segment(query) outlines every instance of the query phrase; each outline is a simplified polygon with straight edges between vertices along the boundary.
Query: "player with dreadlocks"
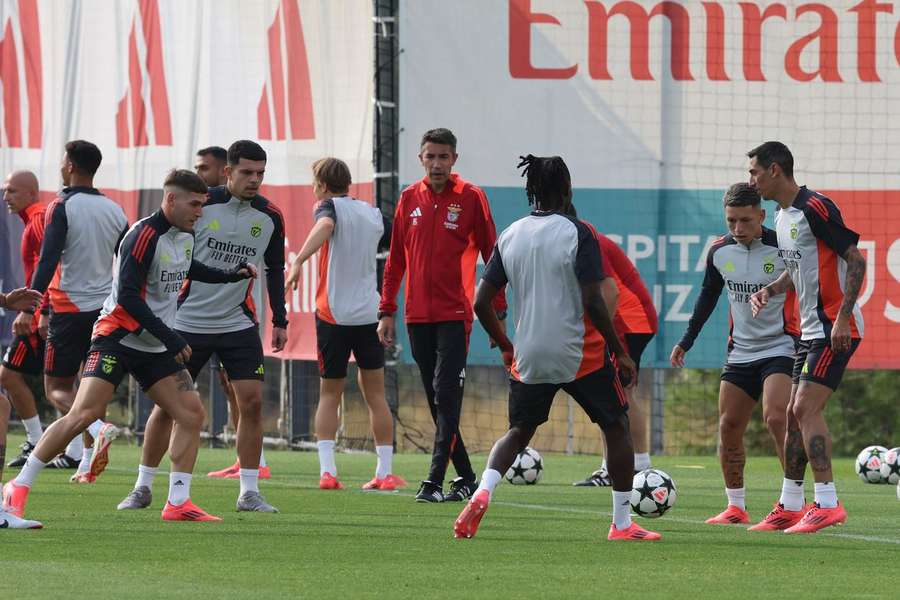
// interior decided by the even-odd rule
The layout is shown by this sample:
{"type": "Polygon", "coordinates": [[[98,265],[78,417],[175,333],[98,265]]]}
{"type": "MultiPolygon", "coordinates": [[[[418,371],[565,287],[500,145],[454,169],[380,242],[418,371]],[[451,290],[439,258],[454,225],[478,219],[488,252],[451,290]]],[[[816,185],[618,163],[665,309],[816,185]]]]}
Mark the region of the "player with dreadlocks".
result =
{"type": "Polygon", "coordinates": [[[476,292],[474,310],[487,333],[498,343],[510,375],[509,430],[493,447],[479,487],[454,524],[455,538],[473,538],[491,499],[491,495],[518,454],[527,446],[538,426],[547,421],[555,394],[562,389],[572,396],[606,435],[608,450],[607,462],[613,484],[613,518],[608,540],[657,540],[661,535],[645,530],[630,520],[630,504],[634,460],[623,380],[629,385],[635,380],[636,368],[617,337],[604,301],[601,282],[605,278],[599,246],[588,226],[565,214],[572,198],[571,178],[562,158],[526,156],[518,166],[524,168],[528,201],[536,209],[501,233],[476,292]],[[490,307],[494,296],[508,283],[516,306],[515,349],[490,307]]]}

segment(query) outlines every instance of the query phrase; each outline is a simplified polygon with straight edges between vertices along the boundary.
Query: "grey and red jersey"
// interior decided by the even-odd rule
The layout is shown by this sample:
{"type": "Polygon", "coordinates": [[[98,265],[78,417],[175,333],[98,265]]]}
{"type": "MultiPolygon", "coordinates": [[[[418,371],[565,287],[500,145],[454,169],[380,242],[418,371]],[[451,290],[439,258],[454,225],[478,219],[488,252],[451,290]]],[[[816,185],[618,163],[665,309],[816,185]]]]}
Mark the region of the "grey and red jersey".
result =
{"type": "Polygon", "coordinates": [[[483,274],[483,279],[500,289],[508,283],[512,291],[515,314],[514,360],[511,371],[512,377],[526,384],[550,383],[559,384],[568,383],[603,367],[606,360],[606,343],[601,335],[590,337],[589,320],[582,302],[582,286],[604,280],[600,247],[590,229],[577,219],[553,212],[534,211],[531,215],[516,221],[499,235],[496,246],[483,274]]]}
{"type": "Polygon", "coordinates": [[[94,328],[93,337],[108,337],[129,348],[152,353],[168,352],[177,353],[187,344],[171,327],[175,320],[178,296],[183,284],[188,278],[212,284],[237,281],[241,279],[236,273],[207,267],[193,259],[194,235],[172,227],[161,210],[133,224],[125,235],[116,254],[113,286],[94,328]]]}
{"type": "Polygon", "coordinates": [[[376,323],[380,295],[377,289],[377,269],[376,256],[379,246],[389,245],[390,236],[384,237],[389,228],[380,210],[363,201],[349,197],[335,197],[320,201],[315,208],[314,219],[331,218],[335,224],[332,235],[319,251],[318,280],[316,299],[316,311],[319,318],[331,324],[353,326],[376,323]]]}
{"type": "Polygon", "coordinates": [[[127,219],[121,207],[94,188],[82,187],[70,187],[62,190],[59,197],[47,208],[43,242],[40,256],[31,287],[42,293],[48,291],[51,309],[57,313],[87,312],[99,309],[110,292],[113,275],[113,257],[117,244],[128,227],[127,219]]]}
{"type": "Polygon", "coordinates": [[[796,340],[799,333],[796,315],[796,297],[794,291],[773,297],[757,316],[753,317],[750,304],[750,296],[778,279],[785,270],[783,262],[778,256],[778,241],[775,231],[763,227],[762,235],[748,246],[738,242],[729,233],[716,241],[708,251],[706,270],[702,286],[686,331],[678,345],[685,351],[690,350],[704,325],[714,310],[723,290],[727,290],[730,324],[727,363],[732,364],[750,363],[757,360],[781,356],[794,357],[796,340]]]}
{"type": "MultiPolygon", "coordinates": [[[[844,299],[846,269],[847,265],[843,256],[850,247],[858,243],[859,235],[845,225],[839,209],[830,199],[803,186],[790,207],[777,210],[775,216],[779,253],[784,262],[796,289],[800,308],[802,340],[830,338],[832,327],[844,299]]],[[[862,338],[864,331],[863,317],[859,305],[855,303],[850,320],[852,338],[862,338]]]]}
{"type": "MultiPolygon", "coordinates": [[[[211,188],[201,219],[195,225],[195,239],[196,259],[206,265],[227,270],[243,261],[255,265],[261,274],[264,267],[273,326],[287,327],[284,291],[285,238],[283,216],[274,204],[259,195],[248,201],[232,196],[225,186],[211,188]]],[[[178,330],[192,333],[207,334],[225,333],[243,330],[258,324],[256,309],[252,295],[253,280],[216,286],[189,278],[182,290],[175,322],[178,330]]]]}

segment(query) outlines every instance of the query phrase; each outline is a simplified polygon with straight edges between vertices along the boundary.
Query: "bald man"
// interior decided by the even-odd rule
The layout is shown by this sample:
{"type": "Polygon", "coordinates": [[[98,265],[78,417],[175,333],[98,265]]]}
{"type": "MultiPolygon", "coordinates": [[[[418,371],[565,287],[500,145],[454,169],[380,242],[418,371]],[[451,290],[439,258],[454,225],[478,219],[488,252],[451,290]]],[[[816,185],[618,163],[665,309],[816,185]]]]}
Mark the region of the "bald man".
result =
{"type": "MultiPolygon", "coordinates": [[[[40,376],[43,370],[45,343],[37,330],[40,315],[29,312],[20,312],[13,323],[14,339],[4,356],[0,370],[0,385],[5,389],[12,404],[25,425],[27,438],[21,449],[21,454],[9,463],[9,467],[22,467],[43,433],[33,394],[25,379],[25,375],[40,376]]],[[[37,178],[33,172],[21,170],[10,173],[5,179],[3,197],[10,212],[19,215],[25,226],[21,241],[21,258],[23,263],[26,287],[30,287],[34,270],[38,260],[44,235],[45,206],[39,202],[39,186],[37,178]]],[[[6,429],[1,432],[5,440],[6,429]]]]}

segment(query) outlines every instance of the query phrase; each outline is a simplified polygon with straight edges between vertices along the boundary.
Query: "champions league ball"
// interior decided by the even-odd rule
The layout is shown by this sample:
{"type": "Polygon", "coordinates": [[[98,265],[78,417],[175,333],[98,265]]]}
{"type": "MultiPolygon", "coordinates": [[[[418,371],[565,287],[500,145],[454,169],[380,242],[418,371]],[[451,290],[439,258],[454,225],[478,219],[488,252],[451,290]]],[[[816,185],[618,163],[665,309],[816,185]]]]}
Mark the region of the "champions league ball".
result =
{"type": "Polygon", "coordinates": [[[884,483],[885,479],[882,477],[881,468],[888,452],[886,448],[882,446],[873,445],[862,450],[857,457],[855,465],[855,471],[863,482],[868,483],[884,483]]]}
{"type": "Polygon", "coordinates": [[[674,480],[666,473],[658,469],[651,468],[640,472],[634,476],[631,503],[632,510],[638,515],[651,518],[660,517],[676,503],[676,488],[674,480]]]}
{"type": "Polygon", "coordinates": [[[505,476],[508,481],[515,485],[533,485],[539,482],[541,478],[543,469],[542,459],[539,453],[530,447],[526,447],[524,451],[519,454],[505,476]]]}
{"type": "Polygon", "coordinates": [[[900,447],[888,451],[885,455],[880,468],[880,472],[883,480],[887,483],[892,484],[900,484],[900,447]]]}

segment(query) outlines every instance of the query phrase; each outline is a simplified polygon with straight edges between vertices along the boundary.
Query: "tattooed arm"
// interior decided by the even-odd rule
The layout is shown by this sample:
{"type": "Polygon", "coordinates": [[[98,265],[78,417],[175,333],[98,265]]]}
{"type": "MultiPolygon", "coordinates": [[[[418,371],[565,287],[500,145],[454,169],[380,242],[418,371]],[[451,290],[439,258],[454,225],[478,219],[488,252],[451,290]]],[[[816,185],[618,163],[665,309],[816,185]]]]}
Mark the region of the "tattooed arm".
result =
{"type": "Polygon", "coordinates": [[[866,262],[855,244],[846,249],[843,256],[847,264],[847,268],[845,277],[844,296],[838,315],[833,325],[831,339],[833,349],[837,352],[845,352],[851,349],[851,336],[850,319],[856,304],[866,270],[866,262]]]}

